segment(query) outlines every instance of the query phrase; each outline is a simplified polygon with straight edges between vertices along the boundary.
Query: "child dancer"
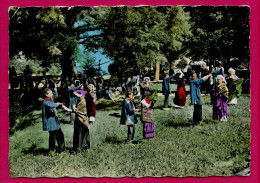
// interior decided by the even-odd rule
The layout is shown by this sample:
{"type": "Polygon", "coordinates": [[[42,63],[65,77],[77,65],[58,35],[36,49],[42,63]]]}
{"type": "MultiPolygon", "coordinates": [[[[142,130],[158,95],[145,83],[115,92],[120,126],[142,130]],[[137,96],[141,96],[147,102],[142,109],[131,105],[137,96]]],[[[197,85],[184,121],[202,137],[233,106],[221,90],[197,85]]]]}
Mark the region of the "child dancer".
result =
{"type": "Polygon", "coordinates": [[[218,75],[217,78],[217,83],[214,94],[213,95],[214,100],[213,107],[213,119],[216,119],[222,121],[227,121],[227,102],[226,104],[228,93],[228,89],[226,85],[225,77],[222,75],[218,75]]]}
{"type": "Polygon", "coordinates": [[[151,108],[150,109],[151,104],[149,99],[147,98],[146,98],[141,101],[142,106],[141,113],[141,120],[143,124],[143,136],[145,140],[148,139],[150,139],[154,137],[154,125],[153,120],[154,122],[153,112],[151,108]]]}
{"type": "Polygon", "coordinates": [[[53,99],[56,99],[58,96],[57,90],[55,86],[54,93],[50,88],[46,88],[44,92],[44,93],[46,97],[44,100],[42,107],[42,111],[43,129],[44,131],[48,131],[49,133],[49,148],[50,152],[48,153],[52,156],[54,156],[56,155],[55,150],[55,141],[57,140],[59,150],[64,152],[65,148],[64,135],[61,129],[56,110],[56,106],[57,107],[64,104],[62,103],[54,103],[53,99]]]}
{"type": "Polygon", "coordinates": [[[129,126],[128,127],[127,143],[128,142],[132,143],[132,142],[134,138],[135,129],[135,125],[137,122],[137,120],[135,116],[135,111],[140,111],[140,109],[135,109],[135,107],[133,101],[132,102],[133,96],[133,92],[131,90],[127,90],[126,97],[124,101],[124,103],[122,109],[120,124],[129,126]]]}

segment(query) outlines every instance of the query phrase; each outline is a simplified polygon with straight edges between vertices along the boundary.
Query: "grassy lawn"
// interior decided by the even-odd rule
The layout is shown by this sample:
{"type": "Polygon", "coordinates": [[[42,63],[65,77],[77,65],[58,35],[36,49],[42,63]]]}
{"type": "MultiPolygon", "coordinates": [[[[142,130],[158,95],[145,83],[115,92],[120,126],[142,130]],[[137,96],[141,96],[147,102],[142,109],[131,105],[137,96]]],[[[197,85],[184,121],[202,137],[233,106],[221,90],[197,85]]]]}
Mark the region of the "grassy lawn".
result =
{"type": "MultiPolygon", "coordinates": [[[[180,177],[189,176],[230,176],[250,166],[250,113],[249,109],[250,99],[249,95],[240,97],[236,106],[229,106],[228,110],[229,118],[228,122],[218,122],[211,120],[212,112],[212,106],[208,105],[209,100],[209,96],[204,96],[203,115],[204,121],[203,125],[192,127],[191,122],[193,110],[193,106],[189,106],[188,100],[185,109],[172,109],[168,111],[164,111],[160,109],[163,104],[163,97],[159,97],[155,106],[154,112],[155,120],[155,138],[146,142],[142,142],[142,123],[140,122],[136,125],[135,142],[134,146],[124,143],[127,133],[127,127],[119,124],[121,109],[121,104],[117,105],[115,101],[105,101],[97,105],[98,110],[96,117],[96,121],[90,128],[91,149],[85,152],[74,154],[69,152],[59,154],[55,157],[48,157],[48,132],[42,131],[41,110],[35,110],[31,112],[19,119],[18,124],[22,125],[25,122],[31,124],[21,130],[17,131],[9,137],[10,147],[9,153],[10,173],[10,177],[61,177],[65,176],[76,177],[117,177],[132,176],[136,177],[153,176],[159,177],[164,176],[180,177]]],[[[69,114],[59,109],[58,112],[62,129],[64,133],[66,146],[70,149],[72,145],[73,126],[68,124],[69,118],[69,114]]]]}

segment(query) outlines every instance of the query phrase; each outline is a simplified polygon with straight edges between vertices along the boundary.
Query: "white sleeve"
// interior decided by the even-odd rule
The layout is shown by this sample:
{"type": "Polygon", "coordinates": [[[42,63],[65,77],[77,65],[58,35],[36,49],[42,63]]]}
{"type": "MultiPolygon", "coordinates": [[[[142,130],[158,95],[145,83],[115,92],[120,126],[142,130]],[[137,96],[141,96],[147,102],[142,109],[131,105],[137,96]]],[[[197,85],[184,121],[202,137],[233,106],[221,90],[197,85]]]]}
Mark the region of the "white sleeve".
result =
{"type": "Polygon", "coordinates": [[[72,109],[68,108],[64,105],[62,105],[62,108],[67,111],[70,112],[72,112],[72,109]]]}

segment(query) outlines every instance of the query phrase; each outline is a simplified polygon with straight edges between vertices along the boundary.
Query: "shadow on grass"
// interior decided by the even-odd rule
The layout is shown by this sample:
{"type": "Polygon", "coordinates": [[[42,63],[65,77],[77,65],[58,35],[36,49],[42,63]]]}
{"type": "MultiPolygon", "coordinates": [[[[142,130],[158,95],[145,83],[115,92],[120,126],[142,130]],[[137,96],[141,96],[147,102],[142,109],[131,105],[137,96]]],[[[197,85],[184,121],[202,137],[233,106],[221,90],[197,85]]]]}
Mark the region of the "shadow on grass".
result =
{"type": "Polygon", "coordinates": [[[22,153],[26,154],[41,155],[48,155],[49,151],[50,150],[42,147],[37,147],[34,143],[32,146],[23,150],[22,149],[22,153]]]}
{"type": "Polygon", "coordinates": [[[164,122],[164,125],[168,127],[184,127],[191,126],[193,125],[192,120],[187,120],[176,118],[172,119],[169,120],[164,122]]]}
{"type": "Polygon", "coordinates": [[[112,113],[108,115],[111,116],[118,118],[121,118],[121,114],[117,113],[112,113]]]}
{"type": "MultiPolygon", "coordinates": [[[[176,118],[169,120],[164,122],[164,125],[168,127],[186,127],[191,126],[193,125],[193,121],[191,120],[187,120],[176,118]]],[[[219,124],[220,122],[219,120],[207,119],[208,118],[204,119],[203,120],[200,124],[201,126],[210,125],[219,124]]]]}
{"type": "MultiPolygon", "coordinates": [[[[22,149],[22,153],[26,155],[27,154],[40,155],[49,156],[49,154],[50,150],[46,148],[41,147],[37,147],[34,143],[32,146],[23,150],[22,149]]],[[[75,149],[74,149],[71,147],[66,147],[66,152],[71,154],[75,154],[76,153],[75,149]]],[[[58,149],[57,152],[57,153],[61,153],[58,149]]]]}

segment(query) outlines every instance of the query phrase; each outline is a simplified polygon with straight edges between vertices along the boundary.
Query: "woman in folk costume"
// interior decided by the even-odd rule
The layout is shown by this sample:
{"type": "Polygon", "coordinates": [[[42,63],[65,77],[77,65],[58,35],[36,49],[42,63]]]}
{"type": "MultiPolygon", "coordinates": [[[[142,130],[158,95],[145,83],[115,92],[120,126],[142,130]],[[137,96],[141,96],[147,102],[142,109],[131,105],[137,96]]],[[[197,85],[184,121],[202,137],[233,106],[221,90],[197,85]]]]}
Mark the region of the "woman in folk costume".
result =
{"type": "Polygon", "coordinates": [[[75,150],[85,150],[89,148],[91,148],[90,147],[89,126],[88,121],[86,104],[85,100],[85,96],[86,92],[84,90],[80,89],[74,92],[74,94],[77,98],[77,103],[75,113],[76,113],[76,117],[74,125],[73,144],[74,151],[75,150]]]}
{"type": "Polygon", "coordinates": [[[144,139],[150,139],[154,137],[154,125],[153,120],[154,122],[153,112],[151,108],[150,109],[151,104],[149,99],[147,98],[146,98],[141,101],[142,106],[141,113],[141,120],[143,124],[143,135],[144,139]]]}
{"type": "Polygon", "coordinates": [[[148,77],[144,77],[144,83],[140,84],[141,95],[141,99],[149,98],[148,99],[150,100],[151,104],[152,107],[156,101],[157,97],[158,97],[157,92],[157,90],[152,89],[152,86],[150,82],[150,78],[148,77]]]}
{"type": "Polygon", "coordinates": [[[136,109],[132,100],[133,100],[133,92],[131,90],[127,90],[126,97],[124,101],[124,103],[122,109],[120,124],[125,125],[127,125],[128,129],[127,142],[132,142],[134,138],[135,129],[135,125],[137,122],[137,118],[135,116],[135,111],[140,111],[140,109],[136,109]]]}
{"type": "Polygon", "coordinates": [[[226,85],[226,81],[224,76],[222,75],[218,75],[217,78],[217,82],[213,96],[213,119],[219,120],[222,121],[227,121],[227,105],[228,89],[226,85]]]}
{"type": "Polygon", "coordinates": [[[90,125],[92,123],[94,123],[95,119],[96,111],[96,107],[95,103],[97,99],[97,97],[94,86],[93,84],[89,84],[88,87],[88,91],[85,96],[86,101],[87,105],[87,112],[90,125]]]}
{"type": "Polygon", "coordinates": [[[173,102],[173,106],[177,108],[184,108],[186,101],[186,95],[185,84],[184,75],[181,71],[177,71],[181,74],[179,74],[179,79],[177,87],[177,92],[176,90],[175,97],[173,102]]]}
{"type": "Polygon", "coordinates": [[[141,87],[142,99],[147,98],[149,97],[151,88],[152,87],[150,82],[150,78],[148,77],[144,77],[144,83],[140,84],[141,87]]]}
{"type": "Polygon", "coordinates": [[[229,89],[229,97],[227,103],[230,104],[237,104],[237,98],[241,95],[242,91],[242,88],[243,78],[240,78],[240,79],[236,76],[235,71],[233,68],[231,68],[227,71],[229,72],[229,77],[227,79],[227,85],[229,89]]]}

